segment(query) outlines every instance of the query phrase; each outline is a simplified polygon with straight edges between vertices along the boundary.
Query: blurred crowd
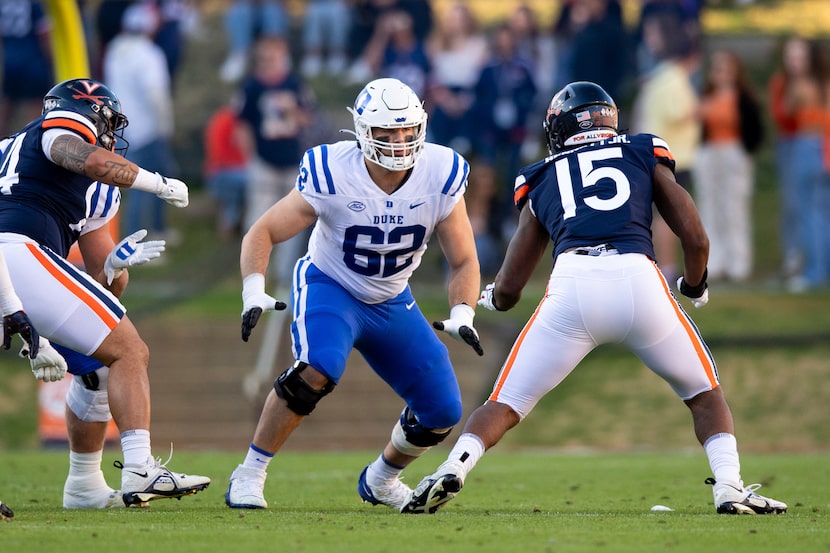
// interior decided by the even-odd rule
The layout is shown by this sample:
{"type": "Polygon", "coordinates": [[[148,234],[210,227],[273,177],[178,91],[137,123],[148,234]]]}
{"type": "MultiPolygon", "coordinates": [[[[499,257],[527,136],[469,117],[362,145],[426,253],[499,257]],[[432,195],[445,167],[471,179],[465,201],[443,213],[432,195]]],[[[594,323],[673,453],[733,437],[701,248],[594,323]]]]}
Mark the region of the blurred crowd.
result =
{"type": "MultiPolygon", "coordinates": [[[[520,166],[547,155],[540,128],[552,93],[574,79],[597,82],[619,102],[623,130],[656,134],[668,142],[676,158],[678,180],[694,196],[710,238],[709,280],[742,283],[756,277],[753,256],[753,197],[757,153],[764,145],[773,151],[780,195],[780,281],[793,292],[830,286],[830,75],[823,43],[796,36],[782,37],[774,72],[766,83],[751,79],[741,52],[705,47],[700,22],[703,0],[641,0],[637,22],[626,22],[620,0],[559,0],[553,21],[544,21],[531,4],[516,0],[507,18],[482,22],[471,0],[313,0],[298,4],[274,0],[220,2],[225,58],[216,61],[217,78],[235,91],[204,125],[205,185],[218,204],[218,231],[224,238],[237,238],[266,208],[293,186],[297,164],[306,145],[318,141],[325,128],[316,99],[317,87],[356,86],[383,75],[405,81],[424,100],[428,113],[428,140],[453,147],[472,162],[467,202],[485,277],[493,275],[517,220],[512,204],[512,181],[520,166]]],[[[175,175],[172,108],[177,74],[189,34],[198,31],[204,3],[193,0],[80,1],[93,53],[90,70],[117,93],[129,118],[127,157],[152,170],[175,175]]],[[[42,2],[0,0],[3,70],[0,136],[16,130],[7,127],[12,109],[39,113],[41,97],[53,81],[48,43],[49,21],[42,2]]],[[[125,198],[124,234],[145,227],[175,243],[176,233],[167,223],[162,202],[125,198]]],[[[658,262],[670,280],[681,271],[677,241],[657,215],[653,227],[658,262]]],[[[340,140],[333,132],[326,140],[340,140]]]]}

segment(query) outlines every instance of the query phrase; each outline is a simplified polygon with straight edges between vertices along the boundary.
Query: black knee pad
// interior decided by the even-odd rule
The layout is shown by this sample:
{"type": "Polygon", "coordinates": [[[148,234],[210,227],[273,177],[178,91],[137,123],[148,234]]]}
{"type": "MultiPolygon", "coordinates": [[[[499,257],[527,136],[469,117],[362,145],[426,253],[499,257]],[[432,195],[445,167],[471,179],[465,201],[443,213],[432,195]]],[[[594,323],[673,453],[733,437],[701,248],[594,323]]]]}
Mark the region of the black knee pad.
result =
{"type": "Polygon", "coordinates": [[[274,382],[274,388],[277,395],[286,401],[289,408],[297,414],[304,416],[308,415],[313,411],[320,399],[329,394],[335,387],[335,383],[329,380],[322,390],[316,390],[310,386],[302,379],[301,374],[305,368],[309,366],[307,363],[296,361],[294,365],[281,374],[274,382]]]}
{"type": "Polygon", "coordinates": [[[427,428],[420,424],[414,414],[409,407],[406,407],[400,416],[400,421],[406,440],[413,445],[420,447],[431,447],[441,442],[451,433],[452,427],[441,432],[437,432],[433,429],[427,428]]]}

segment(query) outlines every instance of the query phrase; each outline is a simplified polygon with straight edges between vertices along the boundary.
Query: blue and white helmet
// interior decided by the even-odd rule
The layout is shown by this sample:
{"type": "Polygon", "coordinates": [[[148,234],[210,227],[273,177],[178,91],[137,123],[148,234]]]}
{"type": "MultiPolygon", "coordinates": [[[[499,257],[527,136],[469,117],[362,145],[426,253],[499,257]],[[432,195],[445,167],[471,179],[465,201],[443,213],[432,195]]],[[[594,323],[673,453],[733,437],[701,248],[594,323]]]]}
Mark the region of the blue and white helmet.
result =
{"type": "Polygon", "coordinates": [[[356,137],[362,152],[369,161],[393,171],[407,170],[413,166],[422,153],[425,144],[427,115],[423,107],[422,102],[409,86],[395,78],[379,78],[368,83],[358,95],[353,107],[347,108],[353,116],[356,137]],[[374,139],[372,128],[390,129],[399,128],[414,128],[414,140],[395,144],[374,139]]]}

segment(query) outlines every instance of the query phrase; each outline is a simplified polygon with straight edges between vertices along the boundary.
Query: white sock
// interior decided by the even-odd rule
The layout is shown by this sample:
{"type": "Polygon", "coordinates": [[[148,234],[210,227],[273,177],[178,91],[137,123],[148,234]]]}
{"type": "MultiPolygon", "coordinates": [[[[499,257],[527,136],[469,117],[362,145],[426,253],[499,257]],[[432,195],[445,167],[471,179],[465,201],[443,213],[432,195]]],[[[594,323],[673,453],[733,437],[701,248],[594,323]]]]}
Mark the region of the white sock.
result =
{"type": "Polygon", "coordinates": [[[461,475],[462,479],[466,478],[466,474],[471,471],[485,452],[484,445],[481,440],[477,435],[470,433],[464,433],[459,438],[448,456],[448,461],[457,460],[461,461],[465,470],[465,474],[461,475]]]}
{"type": "Polygon", "coordinates": [[[101,472],[101,466],[103,450],[90,453],[81,453],[70,450],[69,457],[69,476],[72,477],[82,478],[91,476],[101,472]]]}
{"type": "Polygon", "coordinates": [[[274,454],[261,449],[257,447],[251,442],[245,459],[243,462],[243,467],[252,468],[259,470],[266,471],[270,463],[274,456],[274,454]]]}
{"type": "Polygon", "coordinates": [[[152,455],[150,443],[150,434],[148,430],[140,429],[130,430],[121,433],[121,443],[124,460],[124,465],[143,466],[152,462],[152,455]]]}
{"type": "Polygon", "coordinates": [[[735,435],[727,433],[720,433],[712,436],[707,439],[703,446],[709,461],[710,467],[714,477],[717,482],[728,482],[743,485],[740,474],[740,463],[735,435]]]}
{"type": "Polygon", "coordinates": [[[390,463],[381,452],[377,459],[370,465],[367,474],[367,480],[369,484],[379,485],[398,478],[405,467],[398,466],[390,463]]]}

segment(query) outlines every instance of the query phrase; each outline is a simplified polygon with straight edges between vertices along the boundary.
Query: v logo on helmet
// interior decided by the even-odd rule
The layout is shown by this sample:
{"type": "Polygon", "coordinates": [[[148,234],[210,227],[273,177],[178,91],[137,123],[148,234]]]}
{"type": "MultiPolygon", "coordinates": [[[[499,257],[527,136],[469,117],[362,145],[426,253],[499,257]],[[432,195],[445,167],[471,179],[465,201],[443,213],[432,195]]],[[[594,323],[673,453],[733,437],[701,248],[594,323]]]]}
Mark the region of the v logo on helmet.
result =
{"type": "Polygon", "coordinates": [[[90,100],[99,105],[103,105],[103,98],[107,97],[104,95],[92,95],[101,85],[95,82],[86,80],[78,80],[78,84],[82,85],[86,90],[85,92],[74,89],[73,99],[85,99],[90,100]]]}

